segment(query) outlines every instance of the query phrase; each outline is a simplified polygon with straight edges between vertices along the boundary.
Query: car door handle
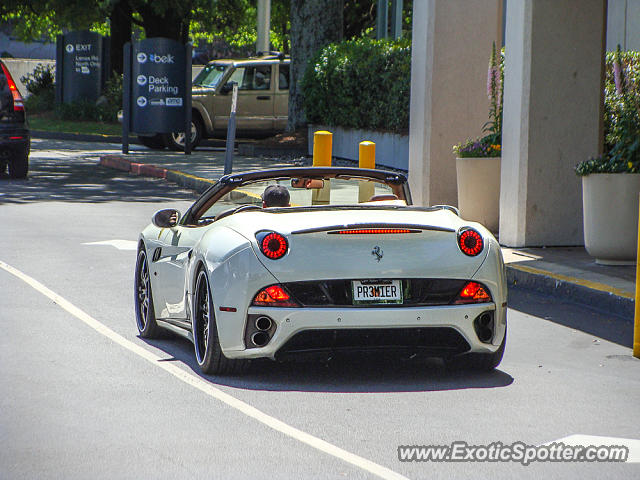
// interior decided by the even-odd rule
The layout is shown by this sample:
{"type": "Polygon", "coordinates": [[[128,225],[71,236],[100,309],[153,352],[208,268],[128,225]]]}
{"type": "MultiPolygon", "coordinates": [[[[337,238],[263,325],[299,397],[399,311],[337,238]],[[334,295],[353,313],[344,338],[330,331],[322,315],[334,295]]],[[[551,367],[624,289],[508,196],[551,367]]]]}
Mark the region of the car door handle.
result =
{"type": "Polygon", "coordinates": [[[257,96],[257,100],[269,100],[272,98],[269,96],[257,96]]]}

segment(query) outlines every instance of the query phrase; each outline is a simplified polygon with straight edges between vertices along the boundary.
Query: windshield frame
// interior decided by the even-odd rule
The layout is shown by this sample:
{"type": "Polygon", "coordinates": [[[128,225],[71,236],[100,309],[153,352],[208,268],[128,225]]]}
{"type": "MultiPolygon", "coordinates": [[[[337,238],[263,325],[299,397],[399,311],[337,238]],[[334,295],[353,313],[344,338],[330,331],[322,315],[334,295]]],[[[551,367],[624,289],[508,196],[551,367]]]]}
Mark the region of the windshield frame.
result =
{"type": "Polygon", "coordinates": [[[225,77],[228,71],[231,64],[227,64],[219,63],[214,62],[206,65],[204,67],[198,74],[194,79],[192,83],[192,87],[208,88],[214,90],[220,86],[222,81],[225,77]],[[222,68],[221,74],[218,78],[216,84],[206,84],[198,83],[197,80],[201,78],[209,75],[213,69],[219,69],[222,68]]]}
{"type": "MultiPolygon", "coordinates": [[[[199,219],[219,200],[232,191],[245,185],[263,180],[276,179],[283,179],[299,177],[324,179],[338,178],[351,179],[372,180],[384,183],[391,187],[400,200],[404,200],[408,207],[412,205],[411,197],[407,177],[401,173],[382,170],[364,169],[349,167],[290,167],[286,168],[246,172],[223,176],[219,181],[207,189],[201,196],[189,209],[179,223],[186,225],[197,224],[199,219]]],[[[306,208],[334,210],[336,205],[317,205],[306,208]]],[[[380,208],[376,205],[362,205],[354,204],[353,206],[359,208],[380,208]]],[[[281,211],[297,207],[284,207],[281,211]]],[[[351,208],[351,205],[337,207],[351,208]]]]}

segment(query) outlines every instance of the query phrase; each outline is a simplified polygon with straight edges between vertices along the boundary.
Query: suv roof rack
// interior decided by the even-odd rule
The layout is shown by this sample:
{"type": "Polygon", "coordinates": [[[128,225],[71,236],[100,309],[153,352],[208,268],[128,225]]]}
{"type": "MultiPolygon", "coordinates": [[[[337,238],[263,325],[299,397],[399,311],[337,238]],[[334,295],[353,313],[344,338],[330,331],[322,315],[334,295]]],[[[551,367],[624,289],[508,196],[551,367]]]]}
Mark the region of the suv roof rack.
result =
{"type": "Polygon", "coordinates": [[[269,51],[265,52],[261,51],[257,52],[257,56],[262,58],[271,59],[277,59],[282,60],[286,58],[286,56],[283,52],[275,51],[269,51]]]}

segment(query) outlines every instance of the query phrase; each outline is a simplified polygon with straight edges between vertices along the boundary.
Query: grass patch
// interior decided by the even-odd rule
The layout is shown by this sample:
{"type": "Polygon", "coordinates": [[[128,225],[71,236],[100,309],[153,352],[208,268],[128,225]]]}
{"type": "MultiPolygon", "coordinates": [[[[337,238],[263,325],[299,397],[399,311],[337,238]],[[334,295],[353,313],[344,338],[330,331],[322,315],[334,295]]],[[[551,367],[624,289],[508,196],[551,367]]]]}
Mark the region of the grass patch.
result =
{"type": "Polygon", "coordinates": [[[118,123],[109,123],[86,121],[70,121],[57,119],[54,113],[45,113],[29,115],[29,125],[32,130],[38,130],[56,132],[107,135],[111,135],[122,136],[122,126],[118,123]]]}

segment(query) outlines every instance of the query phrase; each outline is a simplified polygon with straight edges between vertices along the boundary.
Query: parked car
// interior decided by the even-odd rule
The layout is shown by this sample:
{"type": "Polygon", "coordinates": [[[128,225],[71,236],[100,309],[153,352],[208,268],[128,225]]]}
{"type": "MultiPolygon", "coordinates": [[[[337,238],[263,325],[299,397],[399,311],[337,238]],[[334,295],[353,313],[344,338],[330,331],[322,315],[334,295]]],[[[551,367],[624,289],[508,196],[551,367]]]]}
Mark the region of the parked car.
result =
{"type": "Polygon", "coordinates": [[[26,178],[28,171],[28,160],[30,149],[30,134],[27,122],[23,99],[6,65],[0,59],[0,174],[4,174],[7,168],[10,178],[26,178]]]}
{"type": "MultiPolygon", "coordinates": [[[[253,58],[216,60],[208,63],[192,82],[192,114],[191,145],[196,146],[205,138],[216,136],[225,136],[231,108],[231,94],[233,82],[238,84],[238,95],[236,115],[236,131],[241,135],[261,135],[283,131],[286,126],[288,117],[289,75],[290,59],[282,54],[273,54],[253,58]]],[[[170,134],[159,134],[148,136],[138,135],[141,142],[150,148],[162,148],[166,146],[174,150],[184,150],[184,132],[175,132],[170,134]]]]}
{"type": "Polygon", "coordinates": [[[412,205],[406,176],[394,172],[340,167],[292,167],[226,175],[213,185],[182,215],[175,209],[159,210],[139,237],[134,287],[136,323],[141,337],[154,338],[164,328],[192,340],[197,362],[204,373],[233,373],[243,369],[247,359],[263,358],[280,359],[317,354],[329,356],[342,351],[402,351],[407,357],[418,355],[442,357],[449,364],[480,370],[492,370],[501,362],[506,342],[507,289],[501,247],[486,227],[460,218],[454,206],[421,207],[412,205]]]}

